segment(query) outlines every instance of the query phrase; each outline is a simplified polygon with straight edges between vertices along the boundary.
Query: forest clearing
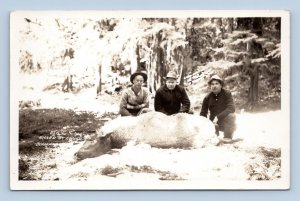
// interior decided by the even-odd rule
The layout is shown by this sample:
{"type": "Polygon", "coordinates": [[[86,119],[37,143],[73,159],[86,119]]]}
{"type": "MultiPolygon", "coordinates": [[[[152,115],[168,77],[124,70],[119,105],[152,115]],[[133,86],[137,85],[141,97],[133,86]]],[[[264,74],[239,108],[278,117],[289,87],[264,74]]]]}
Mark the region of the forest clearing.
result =
{"type": "Polygon", "coordinates": [[[103,180],[119,179],[146,178],[150,181],[171,180],[225,179],[234,180],[276,180],[281,178],[281,142],[284,137],[284,129],[281,125],[281,111],[275,111],[256,113],[250,113],[246,112],[238,114],[237,119],[238,128],[235,134],[235,138],[243,138],[243,141],[232,144],[225,144],[218,146],[209,146],[199,149],[165,149],[153,148],[146,144],[130,144],[114,152],[94,158],[90,158],[77,162],[74,155],[80,148],[88,136],[94,134],[99,127],[109,120],[117,117],[118,107],[112,103],[110,108],[107,104],[103,109],[101,106],[102,100],[96,100],[86,95],[70,94],[68,99],[65,98],[55,103],[55,107],[51,109],[53,102],[49,95],[41,101],[41,106],[20,110],[20,160],[20,180],[44,180],[49,181],[64,180],[87,181],[96,179],[103,180]],[[59,104],[63,108],[56,108],[59,104]],[[44,104],[46,109],[38,109],[43,108],[44,104]]]}

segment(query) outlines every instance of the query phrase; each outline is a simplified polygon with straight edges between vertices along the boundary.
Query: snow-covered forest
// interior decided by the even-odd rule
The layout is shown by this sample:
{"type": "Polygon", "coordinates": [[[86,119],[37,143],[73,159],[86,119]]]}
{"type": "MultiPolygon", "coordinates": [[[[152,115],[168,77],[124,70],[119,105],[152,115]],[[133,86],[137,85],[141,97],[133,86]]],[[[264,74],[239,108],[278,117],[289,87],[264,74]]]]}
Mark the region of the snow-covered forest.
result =
{"type": "Polygon", "coordinates": [[[192,94],[200,94],[206,92],[207,87],[206,83],[209,76],[216,73],[225,78],[227,88],[234,92],[234,97],[238,108],[247,110],[274,109],[279,109],[281,93],[280,80],[281,71],[280,60],[281,51],[280,34],[281,23],[280,18],[185,18],[116,18],[94,20],[86,18],[53,18],[44,19],[34,18],[35,19],[24,18],[20,34],[20,71],[26,74],[46,73],[45,76],[56,75],[58,77],[45,85],[43,90],[62,90],[59,84],[64,82],[65,78],[72,76],[73,93],[77,93],[84,88],[95,88],[95,94],[100,95],[105,92],[112,93],[116,90],[129,84],[129,75],[137,70],[147,71],[148,77],[147,86],[154,95],[156,89],[163,83],[163,78],[169,70],[175,70],[180,76],[180,84],[185,86],[192,94]]]}
{"type": "Polygon", "coordinates": [[[21,79],[17,80],[19,88],[18,99],[19,118],[18,139],[18,180],[53,181],[69,180],[80,181],[103,181],[101,189],[108,182],[145,179],[151,182],[194,181],[206,180],[213,181],[242,181],[279,180],[287,175],[282,170],[282,153],[285,149],[285,128],[282,124],[281,102],[281,17],[251,17],[243,18],[229,17],[215,18],[211,17],[195,18],[114,18],[64,17],[56,17],[52,15],[31,17],[23,16],[16,26],[18,31],[15,40],[18,48],[12,58],[18,61],[17,71],[21,79]],[[238,126],[235,137],[244,139],[233,144],[223,144],[219,146],[208,146],[201,149],[166,149],[154,148],[144,144],[130,144],[112,153],[80,161],[74,161],[74,154],[86,140],[107,122],[117,117],[122,90],[130,85],[129,76],[137,70],[147,72],[148,78],[146,85],[151,93],[150,109],[154,110],[153,105],[156,90],[161,86],[168,71],[173,70],[179,74],[178,84],[184,86],[191,101],[191,106],[195,116],[199,114],[203,99],[209,90],[207,82],[210,75],[217,74],[225,80],[225,88],[232,92],[236,108],[238,126]]]}

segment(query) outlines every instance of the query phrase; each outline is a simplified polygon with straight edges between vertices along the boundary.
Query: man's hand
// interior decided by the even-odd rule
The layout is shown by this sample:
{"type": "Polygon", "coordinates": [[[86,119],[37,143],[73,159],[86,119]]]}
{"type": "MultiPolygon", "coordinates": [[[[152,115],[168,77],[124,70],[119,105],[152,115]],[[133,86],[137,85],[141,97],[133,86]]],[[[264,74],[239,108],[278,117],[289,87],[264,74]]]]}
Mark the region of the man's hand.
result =
{"type": "Polygon", "coordinates": [[[135,106],[128,104],[126,106],[127,109],[135,109],[135,106]]]}
{"type": "Polygon", "coordinates": [[[213,121],[214,124],[217,124],[218,120],[218,117],[216,116],[213,121]]]}
{"type": "Polygon", "coordinates": [[[138,105],[134,106],[129,104],[127,104],[126,108],[129,109],[140,109],[146,106],[145,105],[145,104],[138,105]]]}
{"type": "Polygon", "coordinates": [[[144,108],[146,105],[144,104],[140,104],[142,105],[138,105],[138,109],[144,108]]]}

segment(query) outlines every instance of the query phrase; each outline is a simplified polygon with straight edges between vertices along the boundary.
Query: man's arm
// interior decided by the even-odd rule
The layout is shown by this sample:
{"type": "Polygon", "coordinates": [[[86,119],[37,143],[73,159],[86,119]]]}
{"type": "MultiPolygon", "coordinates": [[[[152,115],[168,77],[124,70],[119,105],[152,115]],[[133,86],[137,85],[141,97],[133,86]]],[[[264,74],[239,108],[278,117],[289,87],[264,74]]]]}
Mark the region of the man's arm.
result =
{"type": "Polygon", "coordinates": [[[162,113],[166,113],[166,112],[163,106],[162,99],[162,95],[160,91],[161,90],[157,90],[155,95],[154,106],[155,111],[162,112],[162,113]]]}
{"type": "Polygon", "coordinates": [[[225,97],[226,95],[226,109],[222,111],[222,112],[217,115],[218,119],[222,119],[226,117],[228,114],[233,113],[235,112],[235,108],[231,92],[227,91],[229,92],[226,92],[225,97]]]}
{"type": "Polygon", "coordinates": [[[202,116],[207,117],[208,111],[208,97],[205,97],[203,100],[202,106],[201,109],[200,116],[202,116]]]}
{"type": "Polygon", "coordinates": [[[185,89],[183,88],[181,88],[182,100],[181,99],[182,106],[179,112],[189,112],[190,106],[190,101],[187,94],[185,89]]]}
{"type": "Polygon", "coordinates": [[[144,95],[143,99],[143,103],[142,104],[134,105],[135,106],[128,104],[127,103],[127,108],[130,109],[138,109],[149,108],[149,97],[147,91],[145,91],[147,90],[143,91],[144,95]]]}
{"type": "Polygon", "coordinates": [[[144,89],[144,94],[143,103],[139,106],[142,108],[149,108],[149,94],[148,90],[144,89]]]}
{"type": "Polygon", "coordinates": [[[127,110],[128,108],[128,95],[126,91],[124,91],[122,95],[122,96],[120,104],[120,109],[119,113],[123,116],[131,116],[131,113],[127,110]]]}

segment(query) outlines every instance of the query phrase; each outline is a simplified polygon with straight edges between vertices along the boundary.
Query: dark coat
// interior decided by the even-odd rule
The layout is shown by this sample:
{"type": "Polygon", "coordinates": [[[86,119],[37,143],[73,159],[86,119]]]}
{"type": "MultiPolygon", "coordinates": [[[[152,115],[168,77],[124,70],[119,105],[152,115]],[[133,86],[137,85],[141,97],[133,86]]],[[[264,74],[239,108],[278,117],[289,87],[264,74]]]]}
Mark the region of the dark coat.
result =
{"type": "Polygon", "coordinates": [[[228,114],[233,113],[235,112],[235,108],[231,92],[227,90],[223,89],[222,88],[220,93],[216,95],[212,92],[211,92],[204,98],[200,114],[202,116],[207,117],[208,111],[209,110],[210,112],[210,116],[209,118],[212,122],[217,115],[219,121],[222,121],[228,114]]]}
{"type": "Polygon", "coordinates": [[[178,85],[172,90],[169,90],[166,85],[162,85],[156,92],[154,104],[155,111],[161,112],[170,115],[181,112],[188,112],[190,108],[190,101],[184,88],[178,85]]]}

